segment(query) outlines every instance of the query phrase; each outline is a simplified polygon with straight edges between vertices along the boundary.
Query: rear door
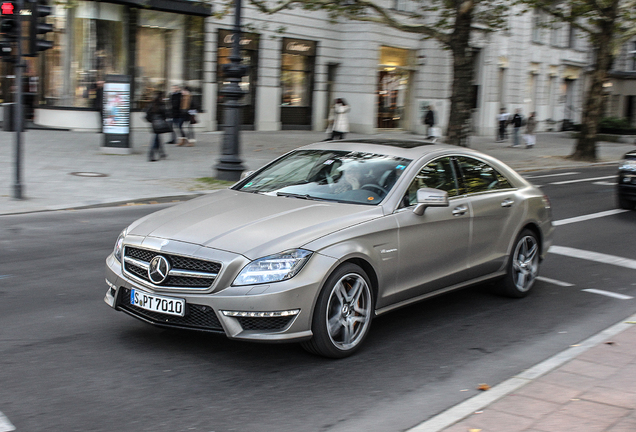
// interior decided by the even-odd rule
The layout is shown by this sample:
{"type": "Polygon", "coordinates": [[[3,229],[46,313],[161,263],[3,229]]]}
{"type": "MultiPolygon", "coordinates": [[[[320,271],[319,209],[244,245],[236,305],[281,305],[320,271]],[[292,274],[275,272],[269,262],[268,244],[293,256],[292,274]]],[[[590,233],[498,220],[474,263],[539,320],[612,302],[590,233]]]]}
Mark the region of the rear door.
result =
{"type": "Polygon", "coordinates": [[[455,158],[459,171],[461,193],[467,197],[472,213],[471,241],[468,256],[468,262],[471,278],[487,275],[501,269],[505,262],[509,245],[515,235],[519,221],[523,218],[524,208],[523,204],[517,195],[517,189],[513,187],[509,180],[489,164],[476,158],[462,156],[455,158]]]}

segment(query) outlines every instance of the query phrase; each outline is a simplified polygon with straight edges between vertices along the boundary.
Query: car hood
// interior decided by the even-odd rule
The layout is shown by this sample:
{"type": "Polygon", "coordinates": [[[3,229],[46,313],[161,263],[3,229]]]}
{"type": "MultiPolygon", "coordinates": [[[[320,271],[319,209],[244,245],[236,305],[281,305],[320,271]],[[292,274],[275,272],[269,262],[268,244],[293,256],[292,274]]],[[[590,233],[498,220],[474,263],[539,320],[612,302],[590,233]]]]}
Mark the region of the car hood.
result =
{"type": "Polygon", "coordinates": [[[369,206],[315,201],[286,197],[269,196],[235,191],[230,189],[217,191],[203,197],[154,213],[132,224],[127,234],[181,241],[244,255],[251,260],[293,248],[301,247],[311,241],[336,231],[382,216],[382,208],[378,206],[369,206]]]}

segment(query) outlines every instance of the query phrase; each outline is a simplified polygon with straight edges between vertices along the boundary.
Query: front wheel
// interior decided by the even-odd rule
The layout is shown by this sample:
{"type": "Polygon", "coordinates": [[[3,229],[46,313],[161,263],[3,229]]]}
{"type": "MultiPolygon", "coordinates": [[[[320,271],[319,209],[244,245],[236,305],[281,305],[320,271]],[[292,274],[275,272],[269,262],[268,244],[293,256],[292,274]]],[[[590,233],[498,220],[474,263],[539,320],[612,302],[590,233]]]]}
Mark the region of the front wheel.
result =
{"type": "Polygon", "coordinates": [[[308,351],[321,356],[332,358],[344,358],[356,352],[369,332],[373,314],[373,298],[370,281],[364,270],[355,264],[347,263],[339,268],[329,277],[318,298],[314,314],[312,326],[313,338],[301,345],[308,351]]]}
{"type": "Polygon", "coordinates": [[[516,240],[508,264],[507,273],[503,280],[503,294],[512,297],[518,298],[525,297],[533,286],[538,274],[539,264],[539,243],[536,235],[532,230],[524,229],[516,240]]]}

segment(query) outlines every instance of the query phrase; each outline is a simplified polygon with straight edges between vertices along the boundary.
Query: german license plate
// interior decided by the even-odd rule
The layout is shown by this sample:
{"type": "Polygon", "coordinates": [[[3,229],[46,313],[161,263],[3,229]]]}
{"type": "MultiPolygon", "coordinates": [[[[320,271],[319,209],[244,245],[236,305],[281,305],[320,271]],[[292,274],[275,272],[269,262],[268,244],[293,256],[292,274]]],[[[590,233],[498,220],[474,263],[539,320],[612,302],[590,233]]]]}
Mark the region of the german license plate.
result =
{"type": "Polygon", "coordinates": [[[130,303],[143,309],[170,315],[183,316],[185,315],[185,300],[183,299],[160,296],[133,289],[131,291],[130,303]]]}

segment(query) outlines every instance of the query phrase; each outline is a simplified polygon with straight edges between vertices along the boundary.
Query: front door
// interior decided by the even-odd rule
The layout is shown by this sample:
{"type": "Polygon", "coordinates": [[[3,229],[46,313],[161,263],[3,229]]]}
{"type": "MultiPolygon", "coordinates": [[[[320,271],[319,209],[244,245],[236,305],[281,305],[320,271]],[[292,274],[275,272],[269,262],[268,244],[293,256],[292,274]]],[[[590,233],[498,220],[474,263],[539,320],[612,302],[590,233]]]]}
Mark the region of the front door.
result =
{"type": "Polygon", "coordinates": [[[396,303],[410,297],[421,295],[462,281],[466,274],[470,239],[470,211],[467,197],[457,195],[459,191],[456,175],[450,158],[442,157],[423,166],[411,183],[404,197],[403,207],[394,214],[399,228],[399,269],[396,286],[387,290],[388,303],[396,303]],[[417,202],[416,193],[419,188],[434,188],[444,190],[449,194],[450,207],[428,208],[421,217],[412,212],[417,202]]]}

